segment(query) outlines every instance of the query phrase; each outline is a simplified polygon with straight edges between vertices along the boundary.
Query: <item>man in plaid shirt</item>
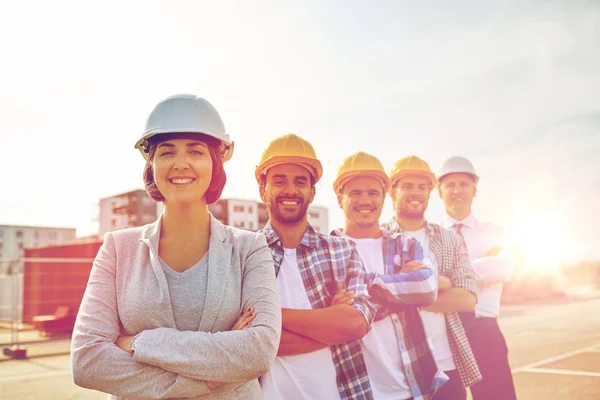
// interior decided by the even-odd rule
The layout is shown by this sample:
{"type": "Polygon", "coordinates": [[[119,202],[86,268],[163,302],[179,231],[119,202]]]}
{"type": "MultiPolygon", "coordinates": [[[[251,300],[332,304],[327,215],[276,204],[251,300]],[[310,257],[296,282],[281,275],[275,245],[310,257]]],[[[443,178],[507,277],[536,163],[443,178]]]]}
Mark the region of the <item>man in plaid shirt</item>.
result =
{"type": "MultiPolygon", "coordinates": [[[[345,228],[334,231],[333,235],[347,237],[354,241],[367,270],[369,292],[378,309],[372,328],[360,342],[374,396],[377,400],[420,399],[430,399],[438,388],[448,379],[437,366],[432,351],[432,345],[423,326],[418,307],[433,304],[437,295],[437,278],[433,271],[420,262],[423,258],[422,246],[415,240],[396,233],[382,232],[379,226],[379,219],[387,192],[390,186],[390,181],[380,161],[375,157],[361,151],[346,158],[339,169],[334,188],[345,217],[345,228]]],[[[352,301],[352,296],[343,296],[347,301],[352,301]]]]}
{"type": "Polygon", "coordinates": [[[359,341],[369,330],[375,311],[367,293],[363,264],[354,245],[350,240],[318,233],[308,224],[307,209],[315,194],[315,184],[322,175],[322,167],[309,143],[295,135],[286,135],[274,140],[265,151],[255,173],[262,199],[267,205],[269,220],[263,230],[273,255],[282,307],[282,333],[278,356],[260,382],[265,399],[372,399],[373,397],[359,341]],[[338,301],[347,294],[355,295],[352,302],[338,301]]]}
{"type": "Polygon", "coordinates": [[[462,324],[457,313],[464,311],[474,311],[476,303],[476,287],[475,274],[470,262],[464,243],[458,235],[426,221],[424,217],[430,194],[437,182],[427,163],[415,156],[409,156],[396,162],[390,174],[392,188],[390,194],[394,204],[395,216],[390,222],[384,224],[383,229],[391,233],[402,233],[418,240],[433,263],[438,272],[438,298],[434,304],[424,308],[421,314],[427,331],[434,344],[434,354],[438,365],[450,379],[435,395],[433,399],[466,399],[466,388],[481,380],[480,373],[462,324]]]}

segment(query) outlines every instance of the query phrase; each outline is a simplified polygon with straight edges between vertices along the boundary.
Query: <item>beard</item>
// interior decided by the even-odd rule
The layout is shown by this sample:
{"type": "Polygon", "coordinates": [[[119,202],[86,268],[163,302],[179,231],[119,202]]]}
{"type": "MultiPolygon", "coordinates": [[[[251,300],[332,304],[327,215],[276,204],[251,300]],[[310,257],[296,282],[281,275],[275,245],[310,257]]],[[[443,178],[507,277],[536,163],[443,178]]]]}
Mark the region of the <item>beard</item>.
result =
{"type": "Polygon", "coordinates": [[[400,210],[400,211],[399,215],[407,219],[422,219],[424,216],[424,211],[416,211],[400,210]]]}
{"type": "Polygon", "coordinates": [[[359,221],[355,222],[355,225],[360,228],[362,229],[371,228],[374,226],[379,226],[379,224],[378,220],[373,220],[371,221],[359,221]]]}
{"type": "Polygon", "coordinates": [[[424,218],[425,209],[421,210],[410,210],[405,207],[404,208],[401,204],[398,214],[401,217],[408,219],[414,219],[416,220],[424,218]]]}
{"type": "Polygon", "coordinates": [[[354,211],[349,215],[349,222],[362,229],[371,228],[376,225],[379,226],[379,219],[381,212],[377,214],[375,209],[373,213],[377,215],[370,215],[366,217],[356,210],[352,210],[354,211]]]}
{"type": "Polygon", "coordinates": [[[297,223],[302,221],[305,217],[308,209],[309,203],[305,201],[301,198],[296,198],[290,199],[289,197],[285,197],[286,200],[294,200],[299,202],[299,208],[295,211],[290,212],[279,209],[285,207],[279,203],[285,198],[276,198],[275,201],[269,204],[269,208],[270,218],[283,223],[297,223]]]}

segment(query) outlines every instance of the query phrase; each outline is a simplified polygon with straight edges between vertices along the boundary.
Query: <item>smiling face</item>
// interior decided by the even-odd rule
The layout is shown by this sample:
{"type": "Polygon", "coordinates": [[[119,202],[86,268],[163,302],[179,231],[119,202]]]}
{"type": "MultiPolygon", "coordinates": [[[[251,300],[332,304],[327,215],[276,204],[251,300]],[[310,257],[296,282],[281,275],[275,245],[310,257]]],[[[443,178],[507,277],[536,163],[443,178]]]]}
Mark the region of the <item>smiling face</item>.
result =
{"type": "Polygon", "coordinates": [[[381,181],[370,176],[359,176],[348,181],[343,187],[341,192],[338,196],[338,202],[344,213],[346,220],[346,230],[350,231],[372,229],[379,229],[379,219],[385,199],[385,195],[381,181]]]}
{"type": "Polygon", "coordinates": [[[424,213],[427,208],[431,190],[431,183],[428,178],[418,175],[406,175],[396,181],[390,193],[394,206],[395,211],[397,216],[406,219],[419,220],[424,218],[424,213]]]}
{"type": "Polygon", "coordinates": [[[213,165],[212,159],[207,144],[200,140],[188,139],[175,139],[164,141],[158,144],[152,160],[152,165],[154,180],[159,191],[165,199],[165,204],[206,202],[205,195],[211,182],[213,165]]]}
{"type": "Polygon", "coordinates": [[[454,173],[444,176],[439,185],[439,194],[445,205],[446,211],[449,215],[458,220],[462,220],[470,214],[473,200],[476,194],[476,183],[471,175],[464,173],[454,173]]]}
{"type": "Polygon", "coordinates": [[[315,189],[312,183],[311,175],[307,169],[297,164],[288,163],[277,165],[269,169],[266,174],[264,183],[260,185],[260,191],[261,197],[267,206],[270,219],[283,224],[295,224],[307,219],[307,210],[314,197],[315,189]]]}

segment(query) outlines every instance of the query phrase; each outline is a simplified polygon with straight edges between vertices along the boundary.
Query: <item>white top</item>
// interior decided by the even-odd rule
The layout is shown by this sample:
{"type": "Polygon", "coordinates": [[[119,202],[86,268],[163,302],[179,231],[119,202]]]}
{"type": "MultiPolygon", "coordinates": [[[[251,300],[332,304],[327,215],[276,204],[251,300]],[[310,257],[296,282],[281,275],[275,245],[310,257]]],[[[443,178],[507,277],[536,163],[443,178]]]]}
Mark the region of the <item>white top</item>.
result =
{"type": "MultiPolygon", "coordinates": [[[[402,360],[397,337],[391,317],[387,316],[383,319],[373,322],[371,330],[361,339],[361,347],[373,393],[375,399],[391,400],[408,399],[412,397],[402,366],[402,360]]],[[[366,271],[385,274],[385,268],[382,247],[382,238],[376,239],[369,238],[357,239],[344,235],[356,243],[357,249],[363,261],[366,271]]]]}
{"type": "MultiPolygon", "coordinates": [[[[433,352],[439,368],[444,371],[450,371],[456,369],[451,350],[448,337],[446,321],[444,313],[433,312],[421,310],[421,316],[426,330],[433,344],[433,352]]],[[[434,254],[430,252],[428,238],[426,234],[425,227],[417,231],[403,231],[403,235],[414,238],[420,243],[423,248],[424,256],[430,260],[432,269],[437,277],[438,273],[438,268],[437,261],[434,254]]]]}
{"type": "MultiPolygon", "coordinates": [[[[304,354],[284,356],[278,356],[271,364],[269,371],[261,377],[260,383],[265,400],[277,400],[284,399],[288,400],[341,399],[337,386],[336,373],[330,349],[330,347],[313,352],[304,354]]],[[[277,278],[277,285],[281,301],[282,308],[305,309],[312,309],[311,305],[306,292],[297,262],[296,249],[286,249],[277,278]]]]}
{"type": "Polygon", "coordinates": [[[463,224],[461,231],[474,269],[476,273],[478,286],[478,300],[475,313],[479,317],[490,317],[494,318],[499,316],[501,296],[504,282],[511,280],[514,270],[514,259],[511,249],[506,247],[502,230],[492,224],[479,222],[472,214],[460,222],[456,220],[446,214],[443,219],[442,226],[456,232],[455,224],[463,224]],[[493,247],[499,247],[503,249],[498,255],[486,256],[486,252],[493,247]]]}

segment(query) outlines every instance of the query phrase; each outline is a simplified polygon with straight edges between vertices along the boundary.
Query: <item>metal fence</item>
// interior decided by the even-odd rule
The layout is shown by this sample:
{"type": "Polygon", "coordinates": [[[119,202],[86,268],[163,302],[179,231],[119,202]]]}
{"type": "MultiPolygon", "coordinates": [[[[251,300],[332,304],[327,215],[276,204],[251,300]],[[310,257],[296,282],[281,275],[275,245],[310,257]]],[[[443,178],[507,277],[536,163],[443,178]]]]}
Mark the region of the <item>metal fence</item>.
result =
{"type": "Polygon", "coordinates": [[[52,341],[69,339],[73,323],[86,287],[93,258],[61,257],[22,257],[12,260],[0,259],[0,271],[4,271],[0,278],[0,345],[5,355],[14,358],[26,358],[26,346],[35,345],[52,341]],[[53,315],[60,309],[67,310],[66,315],[53,315]]]}

